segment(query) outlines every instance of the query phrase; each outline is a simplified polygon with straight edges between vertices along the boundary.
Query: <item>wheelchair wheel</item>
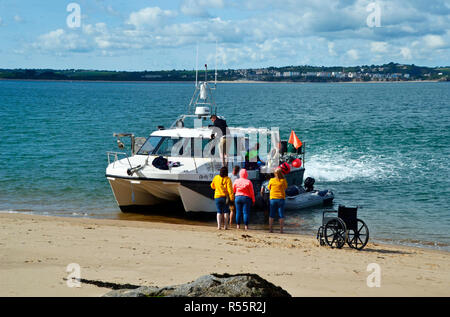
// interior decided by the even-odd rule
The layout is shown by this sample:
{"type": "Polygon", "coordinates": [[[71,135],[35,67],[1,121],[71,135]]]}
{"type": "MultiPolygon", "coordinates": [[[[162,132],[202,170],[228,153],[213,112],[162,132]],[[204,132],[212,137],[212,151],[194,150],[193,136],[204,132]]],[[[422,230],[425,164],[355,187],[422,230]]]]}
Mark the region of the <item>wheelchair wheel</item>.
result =
{"type": "Polygon", "coordinates": [[[335,248],[342,248],[345,244],[347,240],[347,231],[345,223],[339,218],[335,218],[328,221],[325,225],[323,232],[325,241],[330,247],[335,248]]]}
{"type": "Polygon", "coordinates": [[[357,218],[357,222],[356,231],[350,228],[348,231],[348,237],[347,242],[349,246],[350,247],[359,250],[363,249],[367,243],[369,239],[369,230],[367,226],[362,220],[358,219],[357,218]]]}

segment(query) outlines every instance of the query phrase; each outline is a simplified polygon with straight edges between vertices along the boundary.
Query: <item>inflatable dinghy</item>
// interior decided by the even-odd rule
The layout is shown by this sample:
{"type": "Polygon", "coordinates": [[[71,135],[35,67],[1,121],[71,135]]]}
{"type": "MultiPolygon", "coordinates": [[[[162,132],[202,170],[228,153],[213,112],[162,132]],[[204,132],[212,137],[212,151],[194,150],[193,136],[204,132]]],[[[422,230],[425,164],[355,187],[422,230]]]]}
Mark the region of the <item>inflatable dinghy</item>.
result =
{"type": "Polygon", "coordinates": [[[333,192],[329,190],[325,190],[321,191],[316,190],[312,192],[306,192],[299,194],[295,196],[286,196],[285,205],[285,210],[296,210],[315,206],[331,204],[334,198],[333,192]]]}
{"type": "Polygon", "coordinates": [[[321,191],[313,189],[314,179],[308,180],[308,177],[305,181],[306,190],[302,187],[294,185],[287,188],[286,192],[285,207],[286,210],[297,210],[310,207],[331,204],[334,198],[334,193],[330,190],[323,190],[321,191]]]}

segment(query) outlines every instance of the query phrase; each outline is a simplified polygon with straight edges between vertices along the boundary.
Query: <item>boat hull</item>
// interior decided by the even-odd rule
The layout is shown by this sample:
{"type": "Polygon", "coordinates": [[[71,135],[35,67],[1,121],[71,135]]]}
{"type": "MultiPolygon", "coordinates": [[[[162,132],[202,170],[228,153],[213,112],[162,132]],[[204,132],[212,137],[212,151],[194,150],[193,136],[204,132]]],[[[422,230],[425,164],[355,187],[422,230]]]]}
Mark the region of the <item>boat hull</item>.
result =
{"type": "Polygon", "coordinates": [[[139,211],[141,212],[165,209],[168,207],[182,207],[185,211],[198,212],[215,212],[214,192],[210,187],[210,182],[169,181],[165,180],[133,179],[122,178],[107,176],[108,180],[117,203],[121,210],[125,212],[139,211]]]}
{"type": "MultiPolygon", "coordinates": [[[[110,185],[116,201],[121,211],[126,212],[135,212],[133,211],[146,212],[160,211],[177,208],[183,209],[187,212],[217,212],[214,199],[214,191],[210,188],[211,181],[210,176],[201,181],[196,174],[197,179],[191,180],[170,179],[167,177],[163,179],[145,178],[147,177],[128,177],[121,175],[116,175],[107,173],[106,176],[110,185]]],[[[303,180],[304,168],[290,172],[287,178],[289,185],[296,184],[301,184],[303,180]]],[[[252,181],[255,189],[255,193],[259,193],[259,189],[264,178],[264,176],[258,173],[252,181]]]]}

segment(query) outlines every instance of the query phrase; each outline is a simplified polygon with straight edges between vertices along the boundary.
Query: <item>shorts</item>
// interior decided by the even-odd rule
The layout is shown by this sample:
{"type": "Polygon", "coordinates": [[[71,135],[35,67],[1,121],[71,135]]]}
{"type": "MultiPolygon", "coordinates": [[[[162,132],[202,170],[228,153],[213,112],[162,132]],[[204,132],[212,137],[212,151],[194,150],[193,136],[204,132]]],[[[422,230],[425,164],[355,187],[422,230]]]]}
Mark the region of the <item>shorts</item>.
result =
{"type": "Polygon", "coordinates": [[[220,198],[215,198],[215,202],[217,211],[217,213],[221,214],[224,213],[229,213],[230,211],[227,204],[226,203],[226,197],[218,197],[220,198]]]}

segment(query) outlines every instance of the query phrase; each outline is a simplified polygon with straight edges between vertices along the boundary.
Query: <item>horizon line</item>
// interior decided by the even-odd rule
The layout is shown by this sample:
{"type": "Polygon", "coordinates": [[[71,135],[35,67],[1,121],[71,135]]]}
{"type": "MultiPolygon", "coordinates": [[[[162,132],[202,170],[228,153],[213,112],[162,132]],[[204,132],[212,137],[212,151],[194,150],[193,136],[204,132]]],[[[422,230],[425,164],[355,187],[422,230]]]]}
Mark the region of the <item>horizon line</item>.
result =
{"type": "MultiPolygon", "coordinates": [[[[313,65],[306,64],[300,65],[271,66],[261,67],[239,68],[217,68],[218,72],[220,70],[226,71],[224,70],[260,69],[278,68],[299,67],[329,68],[343,68],[366,67],[370,67],[374,66],[377,67],[391,64],[405,66],[410,66],[430,68],[450,68],[450,65],[429,66],[425,66],[417,65],[413,63],[409,64],[394,62],[388,62],[390,63],[378,64],[370,64],[372,65],[365,64],[348,66],[334,65],[335,66],[313,65]]],[[[145,69],[139,70],[120,70],[104,69],[82,68],[25,68],[18,67],[14,68],[0,68],[0,70],[78,70],[99,71],[122,72],[149,72],[172,71],[191,71],[191,69],[169,69],[149,70],[145,69]]],[[[208,69],[208,72],[214,72],[214,69],[208,69]]],[[[192,67],[192,71],[196,71],[196,69],[192,67]]],[[[202,69],[197,69],[200,71],[205,71],[202,69]]]]}

